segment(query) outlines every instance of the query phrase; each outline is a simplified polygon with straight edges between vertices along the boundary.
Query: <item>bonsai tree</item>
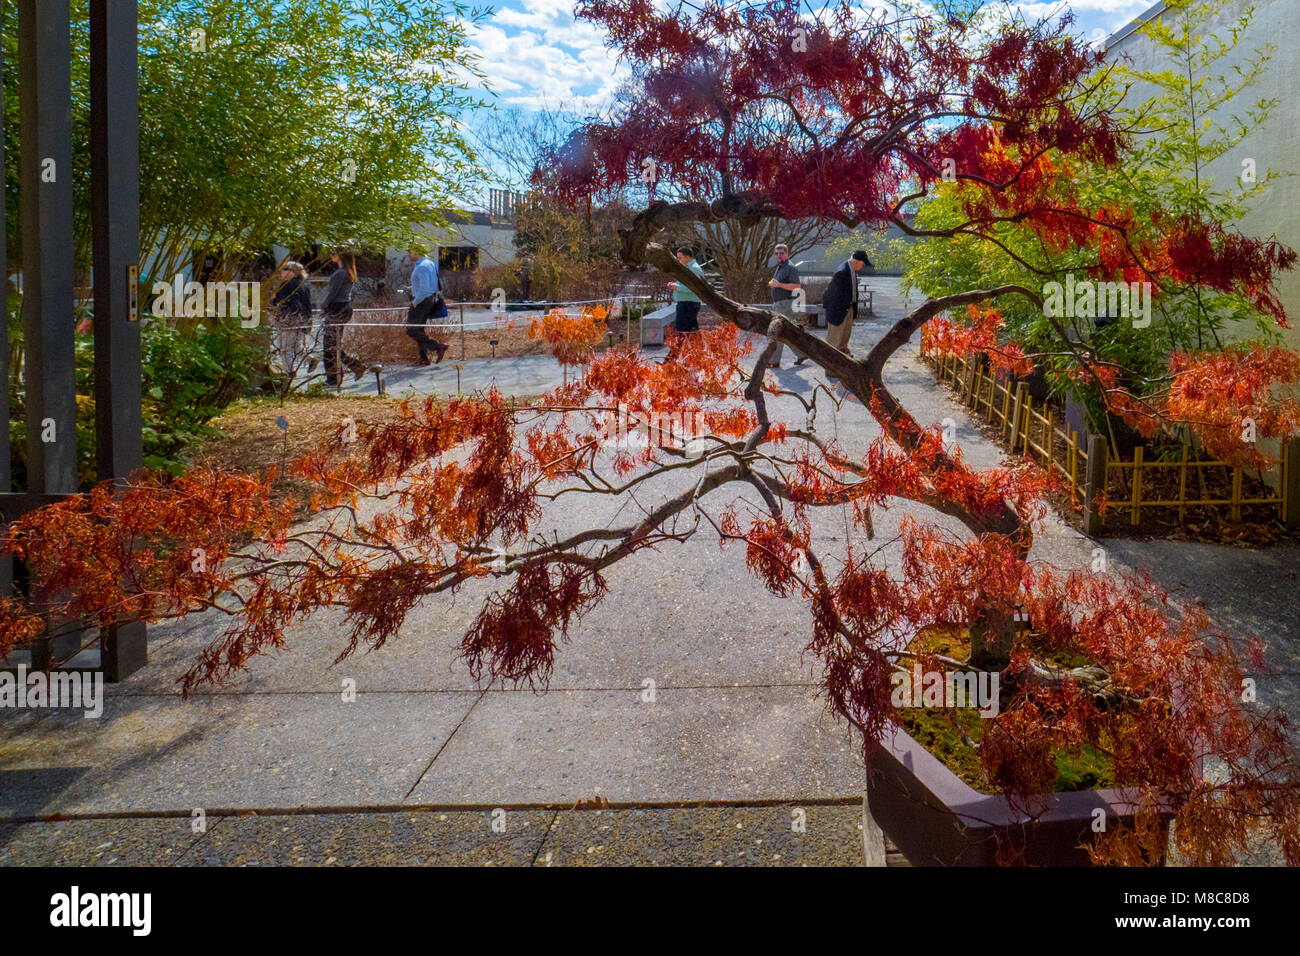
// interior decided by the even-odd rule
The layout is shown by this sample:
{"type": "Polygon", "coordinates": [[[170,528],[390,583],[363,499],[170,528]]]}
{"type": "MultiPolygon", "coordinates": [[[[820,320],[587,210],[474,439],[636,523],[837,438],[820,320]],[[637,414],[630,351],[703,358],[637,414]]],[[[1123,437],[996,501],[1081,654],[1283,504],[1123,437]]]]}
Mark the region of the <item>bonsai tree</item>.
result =
{"type": "MultiPolygon", "coordinates": [[[[314,488],[311,523],[294,524],[295,503],[270,497],[270,479],[200,467],[171,482],[145,476],[123,490],[106,487],[29,514],[12,526],[5,547],[28,560],[38,591],[0,602],[0,652],[78,618],[105,624],[219,609],[233,622],[184,677],[184,688],[229,678],[255,655],[284,646],[289,627],[323,606],[344,609],[349,630],[339,656],[386,644],[418,601],[484,581],[495,584],[460,646],[475,678],[545,688],[558,649],[585,611],[610,596],[605,572],[640,553],[706,534],[735,549],[775,597],[807,600],[813,621],[807,647],[820,666],[827,701],[873,748],[900,718],[891,701],[894,674],[918,664],[966,664],[1002,676],[999,705],[974,749],[989,781],[1033,814],[1056,780],[1055,755],[1088,749],[1106,754],[1115,782],[1141,811],[1130,825],[1110,825],[1090,849],[1101,860],[1153,863],[1165,850],[1159,818],[1173,814],[1177,844],[1193,863],[1227,863],[1262,826],[1292,862],[1300,862],[1300,781],[1285,714],[1241,705],[1247,666],[1197,608],[1173,615],[1163,593],[1144,578],[1057,568],[1030,556],[1052,478],[1029,464],[976,470],[900,403],[884,381],[888,361],[926,323],[939,323],[946,346],[1022,367],[1033,359],[998,341],[999,301],[1015,296],[1041,306],[1044,290],[1019,282],[972,288],[929,299],[896,321],[862,358],[849,358],[789,319],[728,300],[681,266],[657,238],[673,225],[741,220],[825,218],[996,241],[998,224],[1013,221],[1087,253],[1089,276],[1192,271],[1281,314],[1270,281],[1290,255],[1212,222],[1166,217],[1163,233],[1133,238],[1125,209],[1087,207],[1059,172],[1070,159],[1110,166],[1122,161],[1126,141],[1100,96],[1099,58],[1060,26],[908,11],[864,17],[844,4],[814,20],[791,1],[746,8],[711,2],[662,11],[648,0],[579,3],[632,64],[633,86],[608,118],[586,124],[547,164],[570,199],[624,189],[650,161],[680,189],[719,188],[692,201],[651,201],[621,232],[624,261],[667,271],[728,321],[694,334],[670,364],[613,349],[593,359],[583,377],[526,406],[493,393],[405,407],[400,419],[338,434],[293,466],[314,488]],[[546,528],[544,509],[577,496],[637,497],[634,516],[557,535],[546,528]],[[962,224],[914,227],[903,210],[947,175],[971,189],[962,224]],[[839,382],[802,394],[780,388],[765,375],[780,344],[793,348],[839,382]],[[879,428],[863,455],[827,435],[826,419],[847,403],[859,404],[879,428]],[[913,639],[938,624],[969,630],[970,661],[948,660],[913,639]],[[773,116],[793,137],[768,139],[744,115],[773,116]],[[894,501],[911,503],[888,541],[875,540],[894,501]],[[849,534],[825,539],[826,513],[844,513],[849,534]]],[[[1132,399],[1105,363],[1059,328],[1061,349],[1127,411],[1215,430],[1219,391],[1232,386],[1238,408],[1270,413],[1274,430],[1295,428],[1293,409],[1273,399],[1269,388],[1295,371],[1291,353],[1189,353],[1170,369],[1166,399],[1132,399]]]]}

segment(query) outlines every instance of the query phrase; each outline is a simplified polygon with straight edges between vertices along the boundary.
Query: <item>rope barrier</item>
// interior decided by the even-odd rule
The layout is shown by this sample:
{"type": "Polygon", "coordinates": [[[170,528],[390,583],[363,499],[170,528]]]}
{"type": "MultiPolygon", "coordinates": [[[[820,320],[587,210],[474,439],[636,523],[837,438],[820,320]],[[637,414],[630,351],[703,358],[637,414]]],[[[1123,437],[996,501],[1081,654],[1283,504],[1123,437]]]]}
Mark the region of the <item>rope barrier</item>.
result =
{"type": "MultiPolygon", "coordinates": [[[[511,311],[540,311],[570,305],[601,304],[655,298],[649,295],[621,295],[591,300],[573,300],[558,302],[514,302],[505,304],[516,308],[502,310],[501,314],[511,311]]],[[[447,303],[449,309],[471,306],[493,307],[501,304],[496,302],[459,301],[447,303]]],[[[367,312],[407,310],[408,306],[389,306],[385,307],[359,308],[353,309],[354,313],[367,312]]]]}
{"type": "MultiPolygon", "coordinates": [[[[429,322],[424,323],[419,327],[441,329],[463,329],[469,331],[500,328],[503,321],[509,321],[510,311],[494,311],[494,318],[467,322],[462,320],[429,322]]],[[[560,306],[594,304],[640,300],[653,300],[649,295],[632,295],[594,300],[576,300],[554,303],[512,303],[516,305],[530,305],[530,308],[512,310],[516,314],[547,311],[560,306]]],[[[407,328],[411,325],[404,320],[392,322],[360,322],[350,321],[338,325],[347,328],[407,328]]],[[[410,310],[405,306],[390,306],[352,309],[352,315],[384,313],[405,313],[410,310]]],[[[325,323],[312,322],[314,324],[293,326],[273,325],[278,330],[309,332],[325,323]]],[[[497,303],[458,302],[447,307],[462,309],[466,306],[493,306],[497,303]]],[[[318,317],[323,314],[314,310],[314,315],[318,317]]]]}
{"type": "MultiPolygon", "coordinates": [[[[448,328],[459,329],[463,327],[468,331],[486,329],[497,329],[502,327],[497,320],[473,323],[467,322],[463,324],[459,322],[431,322],[412,326],[405,322],[377,323],[367,323],[351,322],[339,323],[337,327],[341,329],[370,328],[406,328],[410,327],[429,328],[448,328]]],[[[277,325],[273,326],[276,330],[309,332],[314,329],[325,328],[325,323],[319,325],[303,326],[289,326],[277,325]]]]}
{"type": "MultiPolygon", "coordinates": [[[[274,353],[304,358],[319,348],[326,329],[337,329],[340,352],[348,330],[374,328],[416,329],[459,332],[462,360],[466,353],[465,333],[473,331],[506,331],[516,317],[523,318],[565,307],[604,304],[619,305],[647,300],[654,301],[654,296],[642,294],[626,294],[590,300],[572,300],[561,302],[522,302],[503,304],[499,302],[462,302],[448,303],[449,315],[441,320],[412,323],[406,320],[411,308],[404,305],[350,309],[348,321],[330,322],[321,310],[313,309],[310,324],[284,325],[272,320],[270,325],[278,338],[272,347],[274,353]],[[465,307],[486,307],[492,311],[491,318],[465,321],[465,307]],[[386,322],[355,321],[353,317],[376,316],[381,314],[395,320],[386,322]],[[310,341],[289,344],[281,337],[296,334],[310,341]],[[459,310],[459,317],[451,320],[450,311],[459,310]],[[508,309],[503,305],[514,305],[514,310],[508,309]]],[[[346,339],[350,347],[367,351],[375,348],[373,340],[368,344],[351,334],[346,339]]]]}

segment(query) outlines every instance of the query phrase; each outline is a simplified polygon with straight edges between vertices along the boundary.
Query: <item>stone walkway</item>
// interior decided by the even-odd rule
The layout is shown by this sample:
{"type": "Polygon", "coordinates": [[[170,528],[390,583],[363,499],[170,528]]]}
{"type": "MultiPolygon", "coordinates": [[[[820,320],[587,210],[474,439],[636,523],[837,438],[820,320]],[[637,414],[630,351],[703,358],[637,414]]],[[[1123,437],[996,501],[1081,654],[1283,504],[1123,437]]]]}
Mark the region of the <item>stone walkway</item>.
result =
{"type": "MultiPolygon", "coordinates": [[[[257,660],[237,682],[182,701],[174,683],[225,624],[209,615],[152,629],[149,666],[109,692],[102,719],[46,710],[0,712],[0,823],[0,863],[275,863],[453,862],[570,863],[861,863],[862,766],[856,741],[823,707],[812,659],[802,654],[812,619],[802,602],[775,600],[744,568],[743,553],[702,537],[639,557],[610,571],[610,596],[571,631],[547,693],[475,686],[455,652],[486,588],[467,587],[455,600],[422,601],[388,647],[330,666],[343,641],[338,616],[322,612],[290,634],[286,653],[257,660]],[[206,815],[206,832],[194,833],[194,811],[206,815]],[[344,681],[355,681],[356,701],[344,700],[344,681]],[[504,812],[505,831],[493,830],[493,810],[504,812]],[[802,833],[792,825],[796,808],[806,810],[802,833]],[[605,801],[611,809],[576,809],[605,801]]],[[[1224,600],[1229,619],[1272,639],[1279,676],[1261,682],[1261,690],[1291,704],[1297,700],[1294,616],[1295,551],[1243,552],[1206,546],[1105,541],[1113,562],[1146,568],[1188,599],[1224,600]]],[[[931,377],[912,345],[889,369],[889,383],[923,423],[953,417],[966,458],[990,466],[1002,457],[931,377]]],[[[559,380],[559,366],[548,358],[464,365],[473,382],[495,380],[532,395],[559,380]]],[[[1053,519],[1034,552],[1065,566],[1086,566],[1095,544],[1053,519]]],[[[538,530],[604,525],[618,518],[616,503],[601,500],[548,510],[538,530]]],[[[877,429],[861,405],[848,405],[823,425],[852,453],[864,451],[877,429]]],[[[902,311],[894,280],[877,280],[877,316],[854,327],[855,352],[874,341],[902,311]]],[[[815,517],[824,553],[843,541],[844,516],[837,510],[815,517]]],[[[911,505],[901,503],[876,517],[879,541],[888,541],[911,505]]],[[[811,392],[814,373],[802,367],[776,372],[785,387],[811,392]]],[[[660,482],[637,493],[643,507],[675,486],[660,482]]],[[[772,408],[796,421],[792,399],[772,408]]]]}
{"type": "MultiPolygon", "coordinates": [[[[0,825],[0,865],[128,866],[417,865],[597,866],[606,865],[785,866],[855,866],[863,861],[860,799],[856,803],[791,806],[609,809],[479,810],[417,807],[320,813],[222,815],[207,817],[199,833],[191,816],[131,817],[0,825]]],[[[894,850],[886,865],[908,865],[894,850]]]]}
{"type": "MultiPolygon", "coordinates": [[[[459,391],[467,394],[495,387],[506,396],[529,397],[541,394],[562,383],[562,367],[550,354],[497,359],[469,359],[456,363],[449,358],[438,364],[425,367],[407,366],[386,366],[382,373],[386,395],[395,398],[456,395],[459,391]]],[[[359,381],[347,374],[339,391],[346,396],[377,395],[379,385],[372,372],[359,381]]]]}

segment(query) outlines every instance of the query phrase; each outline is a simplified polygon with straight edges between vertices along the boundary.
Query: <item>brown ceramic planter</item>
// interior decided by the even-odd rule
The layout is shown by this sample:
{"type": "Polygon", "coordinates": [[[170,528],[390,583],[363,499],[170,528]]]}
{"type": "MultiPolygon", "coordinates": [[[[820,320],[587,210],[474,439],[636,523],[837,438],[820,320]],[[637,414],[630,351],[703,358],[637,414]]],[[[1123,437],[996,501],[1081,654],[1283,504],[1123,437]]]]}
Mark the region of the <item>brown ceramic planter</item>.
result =
{"type": "Polygon", "coordinates": [[[1105,810],[1108,827],[1132,817],[1136,808],[1116,789],[1049,794],[1034,801],[1032,817],[1001,796],[977,793],[920,744],[900,729],[891,731],[871,751],[867,759],[866,801],[872,818],[914,866],[994,866],[1000,846],[1020,849],[1025,864],[1049,866],[1086,866],[1091,863],[1084,845],[1096,837],[1092,827],[1098,807],[1105,810]]]}

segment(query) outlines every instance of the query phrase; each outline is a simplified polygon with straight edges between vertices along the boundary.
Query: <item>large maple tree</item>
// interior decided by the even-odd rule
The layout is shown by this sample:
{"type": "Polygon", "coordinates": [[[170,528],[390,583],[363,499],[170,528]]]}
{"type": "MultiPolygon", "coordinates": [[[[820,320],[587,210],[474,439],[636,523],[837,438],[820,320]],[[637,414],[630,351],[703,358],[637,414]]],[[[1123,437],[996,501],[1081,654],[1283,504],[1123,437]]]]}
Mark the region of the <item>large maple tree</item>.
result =
{"type": "MultiPolygon", "coordinates": [[[[622,231],[624,260],[670,272],[727,321],[682,341],[675,362],[654,364],[634,352],[608,351],[593,360],[582,378],[522,407],[493,394],[407,406],[398,420],[338,435],[293,467],[314,486],[312,521],[295,524],[295,504],[271,497],[271,479],[201,467],[175,481],[142,479],[123,491],[105,487],[27,516],[12,526],[6,546],[27,559],[40,592],[0,606],[0,652],[49,630],[51,620],[159,618],[213,608],[232,614],[232,625],[186,675],[186,686],[229,677],[257,654],[284,645],[289,627],[321,607],[343,608],[351,631],[339,656],[392,639],[417,601],[485,579],[499,581],[461,644],[472,673],[486,680],[546,685],[558,646],[584,612],[608,596],[607,569],[639,553],[708,533],[743,550],[745,564],[776,596],[807,600],[827,701],[873,745],[899,717],[891,705],[891,674],[916,662],[952,664],[908,644],[929,625],[969,626],[972,665],[1002,674],[1002,699],[977,748],[987,778],[1020,802],[1053,787],[1057,752],[1104,751],[1117,783],[1144,812],[1135,826],[1112,826],[1094,848],[1100,859],[1148,863],[1162,854],[1156,814],[1174,813],[1177,843],[1194,863],[1227,863],[1262,826],[1292,862],[1300,861],[1300,778],[1284,712],[1242,707],[1241,687],[1260,657],[1244,662],[1196,607],[1175,612],[1148,579],[1060,569],[1029,555],[1052,478],[1028,464],[976,470],[900,403],[884,381],[888,360],[928,322],[950,350],[978,351],[1022,372],[1034,360],[998,338],[998,299],[1017,295],[1041,304],[1041,290],[1022,285],[979,288],[926,301],[896,321],[861,359],[847,357],[789,319],[724,298],[683,267],[657,239],[672,224],[772,217],[913,225],[902,213],[947,173],[970,187],[966,220],[942,233],[995,239],[995,224],[1012,220],[1039,231],[1043,242],[1095,250],[1088,275],[1107,279],[1189,274],[1251,296],[1260,309],[1285,321],[1271,281],[1293,253],[1174,213],[1138,233],[1123,208],[1087,209],[1060,171],[1072,156],[1103,165],[1123,162],[1125,140],[1097,93],[1098,56],[1061,25],[976,19],[971,12],[873,14],[834,4],[813,17],[792,1],[746,6],[708,2],[663,9],[648,0],[579,3],[578,14],[600,25],[633,68],[633,85],[609,118],[588,124],[547,162],[548,174],[572,200],[627,188],[648,166],[698,200],[649,203],[622,231]],[[585,495],[626,499],[652,488],[662,497],[634,518],[557,535],[542,528],[547,505],[585,495]],[[864,455],[852,455],[824,433],[829,405],[859,401],[881,428],[864,455]],[[839,381],[802,394],[783,389],[766,375],[778,346],[789,345],[839,381]],[[896,498],[915,503],[892,542],[874,543],[876,516],[896,498]],[[848,537],[819,542],[817,513],[845,510],[848,537]],[[1032,646],[1088,661],[1080,667],[1052,666],[1032,646]],[[1012,622],[1027,615],[1034,644],[1012,622]]],[[[1119,372],[1061,331],[1061,346],[1122,412],[1151,424],[1190,423],[1230,443],[1216,389],[1235,386],[1233,415],[1248,406],[1278,436],[1296,428],[1292,407],[1275,400],[1269,386],[1296,374],[1293,354],[1227,351],[1174,357],[1166,396],[1132,399],[1119,372]]]]}

